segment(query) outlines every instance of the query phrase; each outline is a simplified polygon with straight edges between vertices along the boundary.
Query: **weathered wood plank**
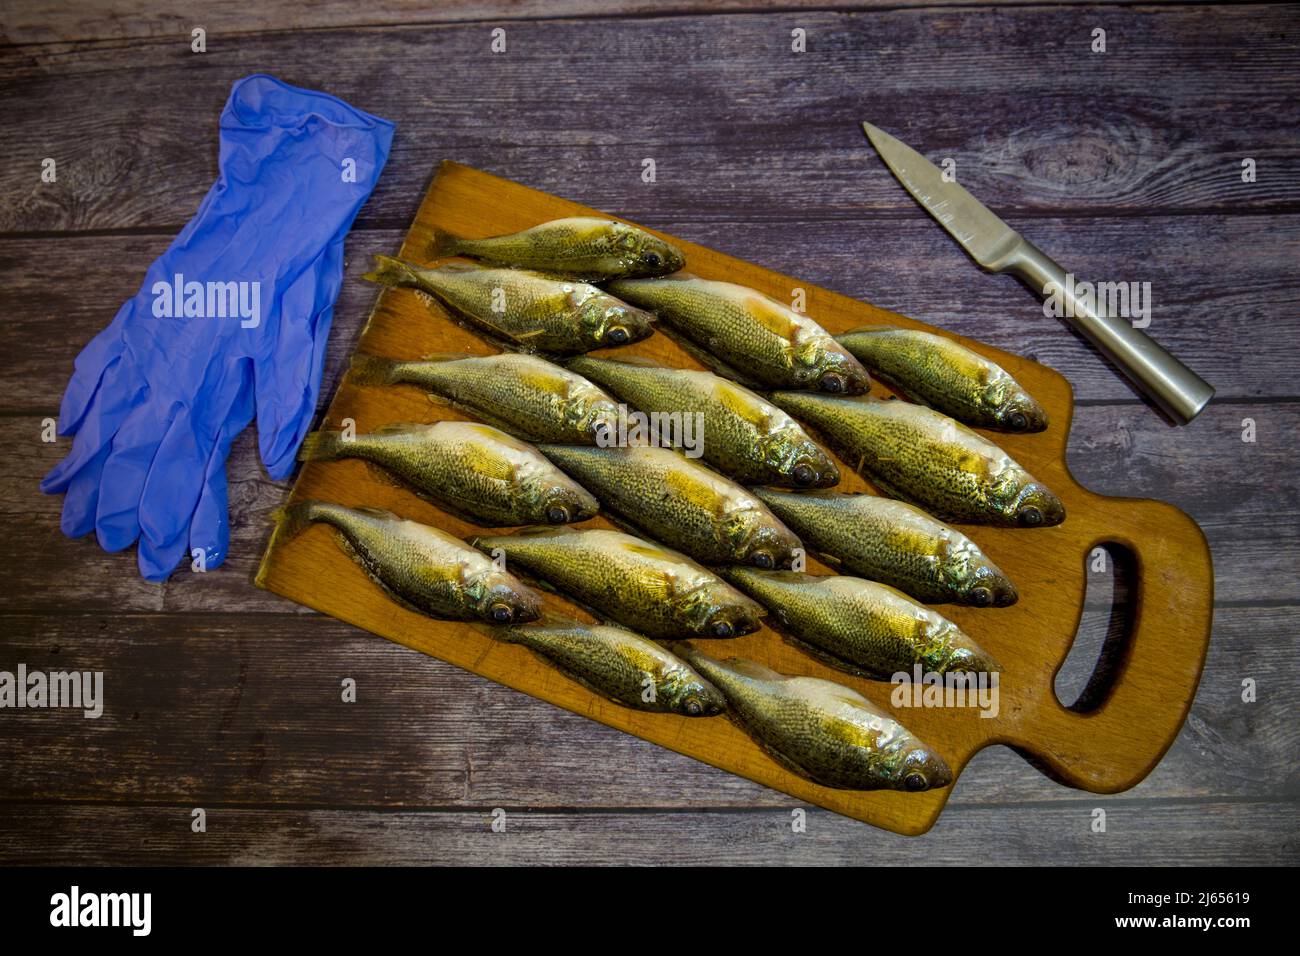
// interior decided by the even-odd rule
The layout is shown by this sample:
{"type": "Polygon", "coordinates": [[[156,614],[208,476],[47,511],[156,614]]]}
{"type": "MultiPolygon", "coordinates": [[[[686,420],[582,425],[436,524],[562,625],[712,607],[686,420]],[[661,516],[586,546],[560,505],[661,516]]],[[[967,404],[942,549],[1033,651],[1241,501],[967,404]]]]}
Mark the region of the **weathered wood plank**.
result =
{"type": "MultiPolygon", "coordinates": [[[[1216,599],[1222,602],[1277,602],[1300,597],[1293,557],[1300,534],[1300,488],[1294,470],[1294,436],[1300,428],[1300,404],[1213,405],[1188,428],[1169,428],[1143,405],[1078,407],[1068,464],[1081,482],[1099,493],[1166,499],[1191,514],[1207,533],[1216,565],[1216,599]],[[1256,421],[1257,443],[1242,443],[1242,420],[1256,421]]],[[[40,417],[0,417],[0,438],[10,457],[0,480],[0,568],[6,568],[8,591],[4,599],[8,609],[40,612],[57,606],[99,611],[159,610],[284,611],[287,602],[250,588],[250,580],[270,533],[270,512],[283,502],[288,486],[268,480],[258,460],[251,430],[237,440],[229,463],[232,537],[231,556],[224,566],[204,574],[179,573],[163,587],[138,580],[133,551],[107,556],[90,540],[67,540],[57,532],[61,499],[38,493],[39,478],[60,459],[69,443],[47,444],[40,442],[40,417]]]]}
{"type": "MultiPolygon", "coordinates": [[[[328,618],[287,615],[45,615],[0,616],[0,669],[103,671],[105,713],[93,721],[71,711],[7,711],[0,723],[0,762],[6,769],[4,801],[208,802],[216,804],[474,808],[495,806],[688,808],[791,805],[791,798],[553,707],[328,618]],[[341,682],[346,676],[357,680],[358,703],[341,703],[341,682]]],[[[1121,798],[1295,798],[1300,791],[1293,757],[1299,736],[1292,648],[1276,636],[1294,629],[1298,608],[1220,608],[1204,676],[1186,728],[1151,776],[1121,798]],[[1258,703],[1241,703],[1241,681],[1249,676],[1259,687],[1258,703]]],[[[1081,795],[1046,778],[1004,747],[982,751],[962,775],[949,806],[1079,801],[1081,795]]],[[[1103,626],[1099,612],[1084,627],[1103,626]]]]}
{"type": "MultiPolygon", "coordinates": [[[[1150,333],[1217,387],[1219,400],[1300,396],[1292,358],[1300,322],[1293,305],[1300,290],[1294,264],[1300,244],[1300,217],[1231,217],[1216,215],[1141,219],[1037,220],[1033,240],[1064,258],[1079,275],[1150,283],[1150,333]]],[[[680,228],[683,236],[807,281],[924,320],[1003,349],[1031,356],[1063,373],[1073,384],[1078,401],[1133,400],[1134,391],[1092,348],[1057,319],[1045,317],[1038,299],[1010,277],[983,274],[919,209],[910,218],[876,221],[784,224],[772,222],[691,223],[680,228]]],[[[171,241],[162,235],[0,240],[0,345],[8,358],[0,370],[0,413],[55,414],[75,355],[137,290],[146,267],[171,241]],[[51,320],[58,322],[59,335],[50,335],[51,320]]],[[[324,379],[326,397],[340,378],[378,289],[360,278],[377,252],[394,253],[400,245],[399,232],[358,230],[349,237],[346,279],[336,308],[324,379]]]]}
{"type": "Polygon", "coordinates": [[[285,80],[327,90],[399,122],[397,146],[365,216],[394,225],[408,223],[436,161],[451,158],[654,225],[687,218],[734,220],[737,211],[783,222],[861,216],[865,210],[915,210],[856,126],[864,117],[899,134],[927,154],[956,161],[959,179],[1009,217],[1062,208],[1102,211],[1294,208],[1300,196],[1294,103],[1300,95],[1293,7],[1258,7],[1241,16],[1192,7],[1105,9],[1111,53],[1088,53],[1098,8],[892,9],[878,12],[527,22],[511,26],[508,53],[493,55],[487,23],[318,32],[306,44],[296,32],[250,34],[192,55],[185,36],[51,47],[0,48],[0,232],[181,226],[215,177],[217,116],[234,79],[272,63],[285,80]],[[809,52],[789,52],[793,21],[809,31],[809,52]],[[41,159],[59,161],[58,183],[40,183],[41,159]],[[1258,162],[1258,181],[1241,182],[1242,158],[1258,162]],[[657,162],[657,183],[641,183],[643,158],[657,162]]]}
{"type": "MultiPolygon", "coordinates": [[[[624,16],[708,14],[775,9],[787,16],[799,16],[800,8],[821,9],[961,5],[964,0],[710,0],[619,0],[615,4],[593,0],[462,0],[454,4],[431,4],[417,0],[384,0],[359,6],[346,0],[317,0],[309,5],[285,0],[246,4],[210,4],[198,2],[171,4],[165,12],[145,0],[115,0],[75,10],[56,0],[14,0],[7,6],[5,20],[0,23],[0,44],[48,44],[145,37],[188,37],[194,26],[202,26],[215,39],[265,31],[296,31],[479,21],[506,23],[516,20],[624,16]]],[[[1000,5],[1067,3],[1071,0],[1001,0],[1000,5]]],[[[1123,0],[1092,0],[1097,4],[1117,3],[1123,0]]],[[[1179,0],[1154,0],[1159,3],[1179,0]]]]}
{"type": "Polygon", "coordinates": [[[1049,847],[1052,861],[1086,865],[1201,865],[1214,864],[1293,865],[1297,850],[1296,803],[1241,802],[1133,803],[1107,802],[1107,833],[1091,833],[1093,801],[1025,809],[951,807],[929,835],[912,840],[819,810],[808,811],[806,833],[792,833],[790,807],[753,811],[642,813],[631,812],[565,813],[506,807],[506,832],[492,832],[490,812],[385,812],[208,808],[206,834],[190,832],[192,805],[123,807],[15,805],[0,814],[0,863],[54,865],[136,864],[318,865],[323,861],[348,865],[443,864],[476,865],[653,864],[724,865],[761,864],[871,866],[929,864],[978,865],[1041,864],[1049,847]]]}

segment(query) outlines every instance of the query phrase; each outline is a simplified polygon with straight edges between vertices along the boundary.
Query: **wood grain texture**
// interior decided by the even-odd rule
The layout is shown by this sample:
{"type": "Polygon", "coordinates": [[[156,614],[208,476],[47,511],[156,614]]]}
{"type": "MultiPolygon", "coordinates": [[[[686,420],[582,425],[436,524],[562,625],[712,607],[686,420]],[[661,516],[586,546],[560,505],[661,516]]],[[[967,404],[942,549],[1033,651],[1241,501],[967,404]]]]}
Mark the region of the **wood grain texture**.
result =
{"type": "MultiPolygon", "coordinates": [[[[1069,517],[1059,529],[966,529],[1021,590],[1021,602],[1008,609],[945,608],[944,613],[1003,662],[1000,711],[990,719],[974,709],[907,710],[897,716],[941,754],[957,774],[974,753],[992,743],[1007,743],[1029,751],[1053,773],[1074,786],[1105,793],[1127,789],[1144,777],[1175,739],[1196,688],[1210,632],[1213,580],[1208,549],[1198,527],[1178,509],[1160,502],[1101,498],[1075,483],[1063,461],[1073,405],[1069,384],[1057,373],[1016,356],[976,346],[1012,373],[1045,407],[1054,425],[1043,435],[998,436],[1001,446],[1062,497],[1069,517]],[[1065,710],[1055,699],[1051,679],[1072,643],[1084,600],[1084,561],[1094,545],[1114,540],[1134,553],[1137,563],[1134,628],[1123,671],[1103,706],[1085,715],[1065,710]]],[[[274,538],[257,574],[259,586],[576,712],[828,808],[903,833],[920,833],[932,826],[950,791],[917,794],[843,791],[815,785],[778,766],[738,729],[723,721],[643,714],[609,703],[567,680],[521,647],[498,644],[465,624],[434,622],[394,605],[335,545],[330,529],[317,526],[292,539],[274,538]]],[[[403,258],[420,260],[435,226],[466,236],[507,234],[548,220],[595,211],[456,164],[443,163],[399,252],[403,258]]],[[[358,344],[360,352],[413,359],[434,352],[491,352],[441,310],[431,310],[406,290],[383,290],[358,344]]],[[[834,334],[865,324],[921,324],[669,236],[683,250],[693,274],[738,282],[785,301],[797,286],[806,289],[808,313],[834,334]]],[[[382,507],[468,538],[475,530],[371,476],[360,461],[310,462],[300,472],[290,500],[319,499],[382,507]]],[[[332,428],[348,417],[363,433],[394,422],[464,417],[410,389],[356,387],[346,375],[325,417],[332,428]]],[[[847,678],[816,664],[766,629],[738,640],[706,643],[712,654],[753,658],[780,672],[837,679],[885,705],[890,686],[847,678]]],[[[618,354],[635,354],[667,365],[699,367],[665,337],[656,335],[618,354]]],[[[548,595],[550,610],[573,615],[574,608],[548,595]]],[[[847,479],[839,487],[850,492],[867,487],[861,480],[847,479]]]]}
{"type": "MultiPolygon", "coordinates": [[[[72,6],[10,1],[0,10],[0,44],[20,42],[14,26],[26,16],[49,42],[0,50],[0,280],[0,443],[0,669],[19,660],[106,668],[108,711],[100,722],[49,714],[0,715],[0,860],[35,862],[558,862],[1133,863],[1291,862],[1296,854],[1295,669],[1300,523],[1294,462],[1296,319],[1296,6],[1099,7],[813,12],[610,20],[636,7],[600,4],[596,19],[509,24],[510,59],[486,56],[487,23],[434,25],[451,8],[424,6],[419,24],[314,30],[300,4],[205,7],[206,16],[238,16],[245,33],[217,23],[208,55],[189,55],[185,25],[126,3],[72,6]],[[79,348],[104,324],[194,208],[216,174],[216,117],[234,78],[268,67],[289,81],[321,87],[400,121],[395,153],[355,232],[322,395],[331,395],[374,293],[355,279],[375,251],[394,252],[437,160],[454,157],[1045,362],[1070,378],[1081,401],[1070,436],[1070,470],[1094,490],[1170,500],[1203,524],[1216,559],[1216,630],[1197,698],[1178,741],[1148,778],[1125,795],[1085,798],[1044,778],[1004,746],[982,750],[966,768],[938,827],[918,843],[814,809],[807,843],[790,842],[790,798],[400,648],[248,586],[270,514],[288,488],[265,478],[249,431],[230,460],[234,557],[220,570],[151,586],[137,578],[134,558],[57,535],[58,503],[35,487],[67,447],[38,441],[79,348]],[[1167,428],[1010,278],[982,276],[901,191],[856,131],[867,117],[937,158],[957,158],[962,181],[1080,275],[1154,281],[1153,333],[1219,387],[1219,398],[1191,429],[1167,428]],[[489,806],[544,808],[549,833],[510,847],[477,838],[489,806]],[[202,842],[188,831],[190,793],[231,810],[202,842]],[[336,684],[342,672],[360,675],[362,708],[340,716],[336,684]],[[1076,51],[1095,25],[1106,27],[1112,50],[1103,61],[1076,51]],[[797,64],[786,53],[792,18],[809,30],[810,53],[797,64]],[[1092,806],[1108,808],[1111,836],[1085,833],[1092,806]],[[60,183],[39,184],[41,157],[58,157],[60,183]],[[1240,159],[1259,159],[1259,183],[1240,183],[1240,159]],[[659,160],[659,183],[639,183],[643,156],[659,160]],[[1245,677],[1259,680],[1258,704],[1239,700],[1245,677]],[[1258,444],[1241,443],[1242,419],[1258,422],[1258,444]]],[[[1103,633],[1103,609],[1090,610],[1065,676],[1083,677],[1103,633]]],[[[377,7],[313,3],[323,17],[373,17],[377,7]]]]}
{"type": "MultiPolygon", "coordinates": [[[[394,809],[436,806],[472,810],[504,804],[540,808],[677,810],[793,806],[791,797],[607,727],[322,615],[221,613],[61,614],[6,614],[1,668],[23,660],[31,669],[103,671],[105,692],[104,716],[90,721],[75,712],[27,712],[21,721],[0,720],[0,758],[7,771],[0,816],[15,802],[131,804],[196,800],[234,806],[394,809]],[[357,681],[357,704],[341,702],[343,677],[357,681]]],[[[1300,797],[1300,774],[1291,758],[1300,739],[1292,648],[1275,638],[1293,625],[1297,607],[1219,608],[1207,664],[1191,713],[1177,741],[1152,774],[1126,794],[1102,798],[1097,805],[1145,800],[1239,800],[1300,797]],[[1255,705],[1241,701],[1241,680],[1252,677],[1264,691],[1255,705]]],[[[981,751],[965,769],[945,812],[967,805],[1006,806],[1078,801],[1082,796],[1036,772],[1006,746],[981,751]]],[[[1078,640],[1096,652],[1110,607],[1085,612],[1078,640]]]]}
{"type": "MultiPolygon", "coordinates": [[[[607,16],[629,17],[727,13],[778,10],[784,16],[798,18],[805,8],[816,9],[961,5],[967,0],[623,0],[616,4],[590,0],[459,0],[432,4],[424,0],[384,0],[361,5],[345,0],[314,0],[309,4],[287,0],[273,0],[249,6],[243,4],[190,2],[169,5],[165,12],[146,0],[104,0],[77,9],[56,0],[11,0],[0,23],[0,43],[45,45],[121,38],[164,37],[188,38],[193,27],[202,25],[215,40],[264,31],[295,31],[391,27],[485,20],[494,25],[520,20],[607,16]]],[[[1002,5],[1067,3],[1071,0],[1012,0],[1002,5]]],[[[1098,3],[1119,3],[1123,0],[1094,0],[1098,3]]]]}
{"type": "MultiPolygon", "coordinates": [[[[1150,218],[1138,229],[1126,218],[1052,218],[1035,221],[1032,239],[1045,248],[1067,250],[1079,275],[1117,274],[1121,279],[1150,282],[1153,305],[1149,333],[1218,387],[1216,401],[1300,397],[1291,348],[1300,338],[1300,315],[1294,307],[1296,262],[1300,257],[1300,222],[1297,217],[1199,215],[1150,218]]],[[[1136,394],[1091,347],[1058,319],[1044,317],[1039,299],[1010,277],[983,274],[919,208],[908,218],[856,222],[686,222],[662,226],[689,240],[914,317],[1046,364],[1069,379],[1079,402],[1132,400],[1136,394]]],[[[122,235],[0,239],[0,346],[10,359],[0,367],[0,413],[55,413],[76,354],[138,289],[147,265],[164,250],[171,236],[122,235]],[[60,335],[50,336],[50,316],[58,316],[60,335]],[[74,263],[81,281],[68,283],[65,276],[74,263]]],[[[326,361],[326,395],[336,386],[371,303],[369,285],[359,280],[377,253],[392,254],[402,243],[399,230],[355,231],[348,239],[346,271],[326,361]]]]}
{"type": "MultiPolygon", "coordinates": [[[[1171,429],[1143,405],[1083,406],[1076,411],[1069,465],[1079,482],[1108,494],[1164,498],[1193,516],[1206,532],[1216,559],[1216,599],[1224,604],[1267,603],[1300,598],[1292,557],[1300,540],[1300,480],[1294,472],[1293,436],[1300,428],[1300,403],[1212,405],[1191,427],[1171,429]],[[1259,440],[1252,445],[1241,442],[1243,420],[1255,421],[1259,440]]],[[[65,455],[70,442],[41,443],[41,417],[0,417],[0,439],[11,454],[0,477],[0,562],[10,586],[4,597],[6,609],[29,613],[64,605],[97,612],[238,610],[243,613],[283,612],[286,602],[247,587],[269,535],[270,512],[282,503],[289,484],[269,480],[259,462],[252,430],[237,439],[229,463],[232,539],[229,558],[223,566],[201,575],[181,572],[159,587],[137,577],[134,551],[105,555],[91,538],[71,541],[56,534],[62,499],[39,494],[39,479],[65,455]]]]}
{"type": "MultiPolygon", "coordinates": [[[[1102,9],[1084,6],[1019,11],[990,8],[798,13],[810,36],[808,54],[791,54],[786,16],[755,15],[532,22],[513,28],[507,54],[492,55],[485,25],[426,25],[359,32],[253,33],[193,55],[182,36],[57,47],[0,47],[0,231],[98,230],[165,226],[173,234],[190,217],[216,175],[216,119],[235,79],[270,67],[287,82],[326,90],[399,123],[390,164],[362,219],[405,228],[438,160],[454,159],[657,226],[687,219],[773,219],[789,223],[916,209],[867,144],[857,124],[867,118],[935,159],[953,158],[961,181],[1019,228],[1024,217],[1064,209],[1127,214],[1160,210],[1245,212],[1300,208],[1300,159],[1295,151],[1300,48],[1293,7],[1251,7],[1229,17],[1213,6],[1102,9]],[[1110,53],[1087,52],[1098,17],[1105,17],[1110,53]],[[59,182],[40,183],[41,158],[59,161],[59,182]],[[1241,161],[1249,156],[1259,165],[1256,183],[1241,182],[1241,161]],[[657,182],[641,183],[641,161],[657,161],[657,182]]],[[[1047,250],[1070,265],[1066,250],[1047,250]]]]}
{"type": "Polygon", "coordinates": [[[1096,800],[1049,806],[956,808],[945,814],[920,853],[916,842],[814,808],[807,811],[807,832],[791,832],[792,807],[702,812],[632,813],[616,810],[587,813],[539,811],[506,803],[506,832],[491,832],[492,808],[453,813],[440,808],[387,812],[340,810],[207,807],[208,833],[190,833],[192,804],[130,807],[69,806],[14,806],[0,817],[0,842],[14,863],[88,865],[109,859],[156,865],[312,865],[325,857],[345,865],[388,866],[401,862],[410,865],[852,865],[873,867],[918,864],[981,866],[1043,863],[1043,847],[1077,865],[1199,865],[1229,859],[1254,865],[1291,865],[1298,850],[1295,804],[1280,802],[1137,802],[1107,804],[1107,834],[1089,832],[1096,800]],[[989,847],[991,831],[998,833],[997,847],[989,847]]]}

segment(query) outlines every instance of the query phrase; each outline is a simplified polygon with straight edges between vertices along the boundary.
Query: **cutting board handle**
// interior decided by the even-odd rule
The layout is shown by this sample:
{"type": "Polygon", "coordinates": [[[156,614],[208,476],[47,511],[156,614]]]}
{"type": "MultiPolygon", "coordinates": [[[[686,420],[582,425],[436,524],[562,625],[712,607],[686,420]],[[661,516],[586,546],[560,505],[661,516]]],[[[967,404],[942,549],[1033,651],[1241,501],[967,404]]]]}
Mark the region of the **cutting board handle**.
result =
{"type": "MultiPolygon", "coordinates": [[[[1123,507],[1145,531],[1140,541],[1113,527],[1095,532],[1084,556],[1100,545],[1114,544],[1127,549],[1134,558],[1134,603],[1125,642],[1108,687],[1099,692],[1100,702],[1093,710],[1078,711],[1062,706],[1050,687],[1021,725],[1025,738],[1012,743],[1054,776],[1072,786],[1101,794],[1127,790],[1145,777],[1173,743],[1183,725],[1200,678],[1210,638],[1213,600],[1213,571],[1207,543],[1198,525],[1178,508],[1158,501],[1129,499],[1123,507]]],[[[1117,514],[1115,499],[1103,499],[1105,506],[1089,512],[1117,514]]]]}

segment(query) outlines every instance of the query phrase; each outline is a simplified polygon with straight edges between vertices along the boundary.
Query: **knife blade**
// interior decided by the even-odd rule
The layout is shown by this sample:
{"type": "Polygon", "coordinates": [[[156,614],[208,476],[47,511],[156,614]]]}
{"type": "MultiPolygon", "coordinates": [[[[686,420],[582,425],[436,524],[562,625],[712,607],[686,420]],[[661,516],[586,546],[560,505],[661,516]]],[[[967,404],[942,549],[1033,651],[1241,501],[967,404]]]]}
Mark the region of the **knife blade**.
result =
{"type": "Polygon", "coordinates": [[[1012,273],[1043,298],[1054,296],[1061,305],[1062,317],[1073,325],[1137,387],[1178,423],[1185,424],[1198,416],[1215,392],[1213,387],[1129,321],[1106,311],[1094,296],[1079,296],[1080,285],[1057,263],[1002,220],[954,180],[948,180],[937,166],[895,137],[864,121],[861,125],[869,141],[905,189],[956,240],[978,264],[989,271],[1012,273]]]}

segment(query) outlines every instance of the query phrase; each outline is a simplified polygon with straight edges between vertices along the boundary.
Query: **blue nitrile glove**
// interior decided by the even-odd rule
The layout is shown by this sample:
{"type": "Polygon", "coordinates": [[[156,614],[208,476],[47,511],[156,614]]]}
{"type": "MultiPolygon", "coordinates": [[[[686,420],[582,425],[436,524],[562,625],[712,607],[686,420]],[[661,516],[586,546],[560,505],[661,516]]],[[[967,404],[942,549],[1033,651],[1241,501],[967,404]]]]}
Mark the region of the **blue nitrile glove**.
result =
{"type": "Polygon", "coordinates": [[[314,413],[334,303],[342,281],[343,240],[386,161],[395,125],[321,93],[299,89],[259,73],[236,82],[221,118],[220,176],[189,223],[148,271],[141,289],[79,356],[61,406],[60,432],[76,435],[71,453],[41,482],[44,492],[66,494],[61,527],[70,537],[95,532],[104,549],[117,552],[139,539],[139,570],[149,580],[164,580],[191,549],[203,549],[208,569],[224,561],[229,536],[225,465],[231,441],[257,415],[261,458],[274,479],[287,476],[314,413]],[[200,285],[202,315],[175,315],[174,276],[200,285]],[[234,285],[210,294],[213,283],[244,283],[243,310],[223,318],[205,314],[234,285]]]}

